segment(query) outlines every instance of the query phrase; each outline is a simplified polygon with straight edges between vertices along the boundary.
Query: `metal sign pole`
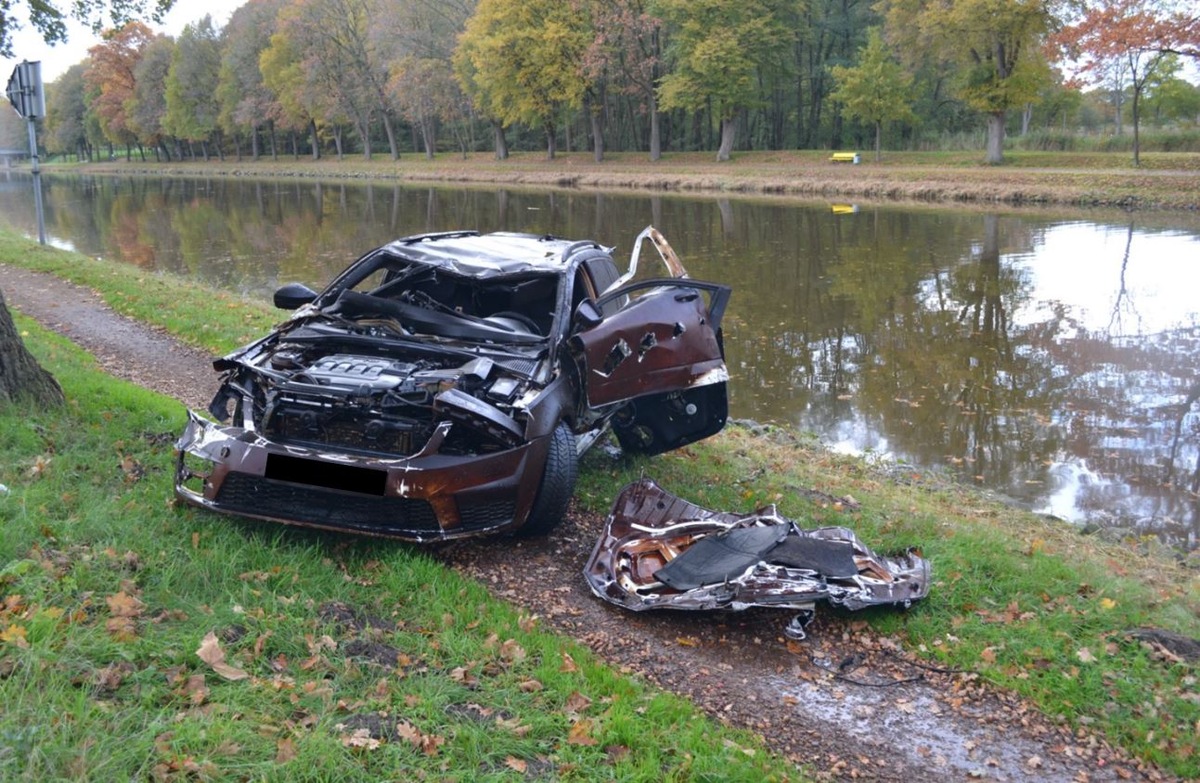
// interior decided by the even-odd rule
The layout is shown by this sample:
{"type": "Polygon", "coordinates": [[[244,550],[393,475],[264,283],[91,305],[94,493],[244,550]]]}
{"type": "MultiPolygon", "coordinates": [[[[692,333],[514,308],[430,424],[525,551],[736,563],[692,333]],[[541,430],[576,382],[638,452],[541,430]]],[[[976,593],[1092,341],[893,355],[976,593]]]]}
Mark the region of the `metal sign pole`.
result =
{"type": "Polygon", "coordinates": [[[42,196],[38,150],[36,138],[35,121],[31,117],[28,121],[28,129],[32,169],[33,188],[38,229],[39,243],[45,246],[46,242],[45,222],[42,196]]]}
{"type": "Polygon", "coordinates": [[[40,62],[26,62],[17,65],[9,79],[6,94],[18,114],[27,119],[32,169],[33,186],[38,226],[39,242],[44,245],[46,240],[35,120],[45,116],[45,104],[40,62]]]}

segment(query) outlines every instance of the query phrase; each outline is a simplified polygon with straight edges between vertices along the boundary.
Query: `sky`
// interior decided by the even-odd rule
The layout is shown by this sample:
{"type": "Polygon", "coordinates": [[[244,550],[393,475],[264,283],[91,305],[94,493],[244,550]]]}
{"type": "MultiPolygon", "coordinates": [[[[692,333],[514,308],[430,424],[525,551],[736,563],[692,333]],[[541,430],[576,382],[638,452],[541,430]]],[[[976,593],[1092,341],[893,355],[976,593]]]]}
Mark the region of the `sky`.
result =
{"type": "MultiPolygon", "coordinates": [[[[68,26],[68,41],[51,47],[44,43],[39,34],[28,25],[14,35],[13,50],[15,57],[0,60],[0,85],[6,83],[15,66],[24,60],[42,62],[42,80],[47,83],[56,79],[71,66],[81,61],[86,57],[88,49],[101,41],[90,30],[76,22],[71,21],[68,26]]],[[[153,30],[177,37],[187,24],[197,21],[207,14],[212,16],[214,27],[218,29],[224,27],[233,11],[244,4],[246,0],[205,0],[201,2],[177,0],[175,7],[167,14],[162,25],[149,23],[153,30]]]]}

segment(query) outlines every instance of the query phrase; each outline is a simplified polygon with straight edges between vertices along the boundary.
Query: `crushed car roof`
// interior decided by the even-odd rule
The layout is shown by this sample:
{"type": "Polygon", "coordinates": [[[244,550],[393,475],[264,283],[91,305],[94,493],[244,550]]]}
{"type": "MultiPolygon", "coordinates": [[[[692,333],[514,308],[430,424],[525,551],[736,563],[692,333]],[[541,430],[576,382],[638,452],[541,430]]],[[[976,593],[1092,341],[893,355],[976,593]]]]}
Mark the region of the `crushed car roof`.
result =
{"type": "Polygon", "coordinates": [[[591,248],[609,254],[612,249],[591,241],[573,241],[546,235],[506,232],[496,232],[482,235],[475,232],[449,232],[440,234],[425,234],[396,240],[383,248],[388,253],[415,262],[446,269],[465,276],[482,277],[530,272],[562,271],[569,250],[591,248]]]}

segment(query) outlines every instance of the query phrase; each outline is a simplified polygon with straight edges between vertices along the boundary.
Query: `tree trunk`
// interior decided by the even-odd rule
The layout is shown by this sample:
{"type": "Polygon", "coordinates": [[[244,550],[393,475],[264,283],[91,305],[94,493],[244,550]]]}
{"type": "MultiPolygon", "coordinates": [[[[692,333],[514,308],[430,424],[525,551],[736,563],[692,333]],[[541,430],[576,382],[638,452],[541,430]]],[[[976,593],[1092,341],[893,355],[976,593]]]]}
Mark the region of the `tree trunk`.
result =
{"type": "Polygon", "coordinates": [[[370,129],[367,121],[355,123],[362,143],[362,151],[364,159],[368,161],[372,159],[372,153],[370,139],[370,129]]]}
{"type": "Polygon", "coordinates": [[[251,127],[251,159],[256,162],[260,159],[260,138],[259,140],[260,128],[257,124],[251,127]]]}
{"type": "Polygon", "coordinates": [[[339,124],[335,124],[333,130],[333,136],[337,160],[342,161],[344,156],[343,139],[343,127],[339,124]]]}
{"type": "Polygon", "coordinates": [[[504,128],[497,122],[492,122],[495,150],[495,156],[496,160],[507,160],[509,153],[507,142],[505,135],[504,128]]]}
{"type": "Polygon", "coordinates": [[[875,123],[875,161],[878,162],[881,160],[881,149],[882,127],[882,121],[877,120],[875,123]]]}
{"type": "Polygon", "coordinates": [[[730,118],[721,120],[721,140],[717,155],[717,162],[724,162],[729,160],[735,143],[737,130],[737,115],[730,118]]]}
{"type": "Polygon", "coordinates": [[[65,401],[62,389],[52,375],[42,368],[28,351],[21,339],[6,305],[2,292],[0,292],[0,403],[27,401],[40,407],[61,406],[65,401]]]}
{"type": "Polygon", "coordinates": [[[585,96],[585,112],[589,115],[593,148],[595,162],[600,163],[604,161],[604,104],[602,98],[599,105],[593,105],[593,101],[585,96]]]}
{"type": "Polygon", "coordinates": [[[994,166],[1003,162],[1003,148],[1005,132],[1005,113],[1002,111],[989,114],[987,118],[987,140],[986,163],[994,166]]]}
{"type": "Polygon", "coordinates": [[[651,161],[657,161],[661,159],[662,155],[662,148],[660,118],[656,98],[652,94],[650,100],[649,108],[650,120],[650,134],[649,153],[651,161]]]}
{"type": "Polygon", "coordinates": [[[1141,90],[1139,86],[1135,83],[1132,93],[1132,105],[1133,143],[1133,165],[1140,168],[1140,96],[1141,90]]]}
{"type": "Polygon", "coordinates": [[[320,159],[320,150],[317,126],[315,120],[310,120],[309,127],[311,142],[311,157],[314,161],[320,159]]]}
{"type": "Polygon", "coordinates": [[[556,152],[556,130],[554,126],[550,124],[545,124],[545,131],[547,146],[547,160],[554,160],[556,152]]]}
{"type": "Polygon", "coordinates": [[[390,112],[384,110],[382,117],[386,135],[388,140],[391,158],[394,162],[400,158],[393,124],[390,112]]]}

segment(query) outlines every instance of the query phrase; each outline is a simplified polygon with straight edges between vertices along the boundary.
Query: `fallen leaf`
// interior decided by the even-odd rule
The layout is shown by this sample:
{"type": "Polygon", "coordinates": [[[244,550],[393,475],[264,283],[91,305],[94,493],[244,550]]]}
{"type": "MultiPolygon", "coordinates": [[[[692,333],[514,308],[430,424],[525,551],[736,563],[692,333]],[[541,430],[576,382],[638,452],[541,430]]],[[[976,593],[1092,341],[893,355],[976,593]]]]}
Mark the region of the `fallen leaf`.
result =
{"type": "Polygon", "coordinates": [[[298,753],[293,738],[285,738],[277,741],[277,753],[275,759],[275,763],[280,764],[290,761],[296,757],[298,753]]]}
{"type": "Polygon", "coordinates": [[[358,729],[347,735],[343,735],[341,739],[343,745],[347,747],[356,747],[371,750],[377,749],[381,745],[381,741],[370,736],[370,730],[364,727],[358,729]]]}
{"type": "Polygon", "coordinates": [[[566,673],[574,673],[578,671],[578,666],[570,655],[570,654],[564,651],[562,654],[562,664],[559,671],[566,673]]]}
{"type": "Polygon", "coordinates": [[[526,658],[526,651],[513,639],[508,639],[501,644],[500,649],[500,656],[511,663],[520,663],[526,658]]]}
{"type": "Polygon", "coordinates": [[[26,630],[23,626],[16,624],[11,624],[2,632],[0,632],[0,641],[7,643],[13,644],[18,647],[25,648],[29,647],[26,637],[26,630]]]}
{"type": "Polygon", "coordinates": [[[140,616],[144,609],[144,604],[140,599],[122,591],[105,598],[111,613],[114,617],[129,617],[131,618],[140,616]]]}
{"type": "Polygon", "coordinates": [[[1079,649],[1076,653],[1077,659],[1084,663],[1092,663],[1096,661],[1096,658],[1089,648],[1084,647],[1079,649]]]}
{"type": "Polygon", "coordinates": [[[423,733],[415,726],[405,721],[400,721],[395,728],[398,736],[418,748],[427,756],[433,756],[437,754],[440,747],[446,741],[443,737],[423,733]]]}
{"type": "Polygon", "coordinates": [[[597,740],[591,736],[591,732],[593,725],[591,719],[581,719],[572,724],[569,730],[567,740],[568,744],[584,746],[594,746],[598,744],[597,740]]]}
{"type": "Polygon", "coordinates": [[[243,670],[229,664],[225,663],[225,654],[215,633],[211,630],[204,638],[196,653],[199,658],[209,664],[216,673],[228,680],[235,681],[248,678],[249,674],[243,670]]]}
{"type": "Polygon", "coordinates": [[[575,718],[589,707],[592,702],[590,698],[575,690],[568,698],[563,710],[568,717],[575,718]]]}
{"type": "Polygon", "coordinates": [[[505,761],[506,766],[515,771],[521,774],[526,773],[528,766],[524,760],[512,756],[508,756],[505,761]]]}

